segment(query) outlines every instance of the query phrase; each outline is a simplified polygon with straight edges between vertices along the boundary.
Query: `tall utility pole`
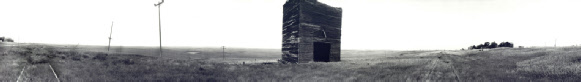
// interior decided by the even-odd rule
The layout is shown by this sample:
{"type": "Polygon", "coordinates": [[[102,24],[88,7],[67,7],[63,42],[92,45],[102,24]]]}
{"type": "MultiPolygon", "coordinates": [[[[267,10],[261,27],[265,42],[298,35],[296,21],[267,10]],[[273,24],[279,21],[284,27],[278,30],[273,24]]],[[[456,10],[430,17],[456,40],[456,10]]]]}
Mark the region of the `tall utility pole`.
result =
{"type": "Polygon", "coordinates": [[[223,60],[225,60],[225,48],[226,50],[225,46],[222,46],[223,52],[223,60]]]}
{"type": "Polygon", "coordinates": [[[158,17],[159,21],[158,19],[159,24],[158,22],[159,28],[159,41],[160,39],[159,43],[160,42],[159,54],[161,58],[162,56],[162,49],[161,34],[161,19],[160,15],[161,17],[160,12],[160,7],[163,2],[164,4],[164,0],[162,0],[162,1],[156,4],[153,5],[157,7],[158,7],[158,17]]]}
{"type": "Polygon", "coordinates": [[[112,22],[111,27],[110,31],[111,29],[110,34],[110,35],[108,39],[109,39],[108,50],[109,52],[110,48],[110,45],[111,41],[112,37],[111,39],[112,33],[113,21],[112,22]]]}

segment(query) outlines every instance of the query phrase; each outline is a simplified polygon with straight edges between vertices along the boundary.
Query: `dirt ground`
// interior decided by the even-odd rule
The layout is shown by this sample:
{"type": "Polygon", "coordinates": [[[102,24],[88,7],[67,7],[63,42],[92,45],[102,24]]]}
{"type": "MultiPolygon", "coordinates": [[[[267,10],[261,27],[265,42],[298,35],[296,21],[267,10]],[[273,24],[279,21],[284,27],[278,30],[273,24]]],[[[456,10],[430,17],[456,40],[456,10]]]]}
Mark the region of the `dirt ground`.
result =
{"type": "Polygon", "coordinates": [[[234,48],[228,51],[228,56],[224,60],[220,48],[192,48],[180,47],[168,48],[161,59],[153,47],[115,47],[117,51],[106,52],[106,47],[101,46],[29,44],[2,43],[0,49],[2,53],[1,58],[0,81],[61,81],[65,82],[86,81],[216,81],[420,81],[424,82],[433,81],[460,82],[475,81],[581,81],[581,48],[576,47],[556,48],[526,48],[522,49],[514,48],[493,49],[482,51],[475,50],[405,51],[351,50],[342,50],[342,62],[319,62],[292,64],[282,64],[273,62],[280,58],[280,50],[274,49],[238,49],[234,48]],[[196,52],[196,54],[188,54],[188,52],[196,52]]]}

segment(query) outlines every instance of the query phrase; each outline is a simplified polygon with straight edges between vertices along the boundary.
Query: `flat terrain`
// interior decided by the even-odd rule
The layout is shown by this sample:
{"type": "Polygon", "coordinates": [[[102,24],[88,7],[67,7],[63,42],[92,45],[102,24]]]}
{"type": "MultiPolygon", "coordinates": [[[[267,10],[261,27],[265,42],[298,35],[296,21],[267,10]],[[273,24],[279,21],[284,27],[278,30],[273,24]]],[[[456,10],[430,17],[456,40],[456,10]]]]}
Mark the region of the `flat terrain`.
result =
{"type": "Polygon", "coordinates": [[[450,81],[462,82],[471,81],[485,81],[489,82],[504,81],[581,81],[581,48],[577,47],[555,48],[505,48],[480,51],[476,50],[433,51],[390,51],[368,50],[342,50],[342,62],[320,62],[293,64],[284,64],[276,63],[281,54],[279,49],[259,49],[227,48],[224,56],[220,48],[202,48],[172,47],[164,48],[164,54],[160,57],[156,47],[126,47],[114,46],[109,53],[106,46],[62,45],[5,43],[0,43],[1,47],[0,64],[0,81],[61,81],[65,82],[88,81],[216,81],[340,81],[450,81]]]}

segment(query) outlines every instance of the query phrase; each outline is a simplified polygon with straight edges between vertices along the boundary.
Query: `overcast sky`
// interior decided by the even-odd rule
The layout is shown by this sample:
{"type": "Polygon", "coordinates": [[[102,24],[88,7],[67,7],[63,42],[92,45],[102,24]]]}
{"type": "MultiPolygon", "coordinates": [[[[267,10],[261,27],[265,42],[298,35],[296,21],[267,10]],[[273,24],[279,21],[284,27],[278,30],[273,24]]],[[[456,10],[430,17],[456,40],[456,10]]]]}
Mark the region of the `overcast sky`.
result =
{"type": "MultiPolygon", "coordinates": [[[[518,46],[553,46],[557,38],[557,46],[568,46],[581,44],[581,9],[581,0],[318,0],[322,2],[343,9],[342,34],[342,49],[379,49],[402,50],[437,49],[457,49],[466,48],[471,45],[480,44],[486,41],[495,42],[509,41],[518,46]]],[[[12,37],[18,42],[99,45],[107,45],[110,30],[111,22],[114,21],[111,45],[118,46],[159,46],[157,8],[153,4],[159,0],[5,0],[0,7],[0,36],[12,37]]],[[[286,0],[166,0],[161,7],[161,14],[163,45],[172,46],[213,47],[225,46],[231,47],[266,48],[282,48],[282,7],[286,0]]]]}

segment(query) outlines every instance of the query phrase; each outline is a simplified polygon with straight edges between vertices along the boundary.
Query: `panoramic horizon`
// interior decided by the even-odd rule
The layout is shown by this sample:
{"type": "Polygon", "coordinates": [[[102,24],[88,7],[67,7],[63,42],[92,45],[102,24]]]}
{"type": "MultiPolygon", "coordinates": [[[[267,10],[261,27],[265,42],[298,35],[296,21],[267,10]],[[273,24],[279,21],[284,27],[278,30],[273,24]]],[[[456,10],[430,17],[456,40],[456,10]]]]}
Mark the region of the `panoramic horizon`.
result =
{"type": "Polygon", "coordinates": [[[182,81],[192,82],[253,81],[339,81],[434,82],[502,82],[506,81],[525,82],[549,81],[564,82],[572,82],[581,81],[581,42],[577,28],[581,27],[581,1],[571,0],[145,0],[105,0],[101,1],[85,0],[11,0],[0,6],[0,52],[0,81],[20,82],[39,81],[55,82],[86,81],[92,82],[159,81],[167,82],[182,81]]]}
{"type": "MultiPolygon", "coordinates": [[[[317,0],[334,7],[339,7],[343,9],[341,50],[456,50],[488,42],[511,42],[518,46],[555,46],[569,46],[581,44],[581,38],[577,38],[576,28],[580,27],[581,11],[577,11],[576,8],[581,8],[581,1],[569,0],[510,0],[506,1],[494,0],[435,0],[429,1],[417,0],[317,0]]],[[[113,0],[91,1],[59,0],[52,1],[36,0],[13,0],[4,2],[11,4],[0,5],[0,10],[9,13],[0,13],[0,29],[0,36],[13,38],[15,42],[61,44],[100,45],[108,45],[111,22],[114,22],[112,35],[111,46],[159,46],[157,6],[152,5],[161,0],[127,0],[119,1],[113,0]]],[[[230,47],[280,49],[282,45],[282,20],[284,0],[231,0],[209,1],[171,0],[166,0],[161,7],[162,42],[163,46],[208,47],[230,47]]]]}

